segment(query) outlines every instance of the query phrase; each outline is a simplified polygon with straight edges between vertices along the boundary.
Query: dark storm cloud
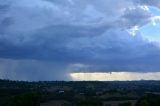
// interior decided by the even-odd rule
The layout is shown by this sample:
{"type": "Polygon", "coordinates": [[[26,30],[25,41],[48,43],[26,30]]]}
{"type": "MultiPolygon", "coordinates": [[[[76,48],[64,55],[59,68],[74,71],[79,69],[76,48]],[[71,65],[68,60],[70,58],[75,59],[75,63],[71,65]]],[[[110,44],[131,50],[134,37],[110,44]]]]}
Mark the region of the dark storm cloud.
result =
{"type": "Polygon", "coordinates": [[[0,0],[2,3],[0,6],[0,42],[1,74],[3,78],[11,78],[15,80],[18,75],[17,79],[34,80],[60,79],[68,79],[67,75],[69,72],[80,71],[91,71],[89,72],[102,71],[106,72],[115,71],[138,71],[142,72],[153,71],[159,71],[160,67],[158,63],[160,63],[160,48],[159,43],[151,42],[143,37],[138,29],[143,26],[152,22],[155,16],[154,16],[145,8],[142,6],[158,6],[151,2],[124,0],[94,0],[91,2],[88,0],[62,0],[60,1],[56,0],[52,1],[48,0],[23,0],[19,1],[17,0],[13,1],[9,0],[0,0]],[[37,77],[32,76],[32,72],[38,73],[37,77]],[[9,65],[13,66],[10,68],[5,68],[9,65]],[[52,74],[54,78],[50,75],[52,74]]]}
{"type": "Polygon", "coordinates": [[[152,6],[156,6],[156,7],[160,8],[160,1],[158,0],[135,0],[135,2],[139,4],[143,4],[152,6]]]}

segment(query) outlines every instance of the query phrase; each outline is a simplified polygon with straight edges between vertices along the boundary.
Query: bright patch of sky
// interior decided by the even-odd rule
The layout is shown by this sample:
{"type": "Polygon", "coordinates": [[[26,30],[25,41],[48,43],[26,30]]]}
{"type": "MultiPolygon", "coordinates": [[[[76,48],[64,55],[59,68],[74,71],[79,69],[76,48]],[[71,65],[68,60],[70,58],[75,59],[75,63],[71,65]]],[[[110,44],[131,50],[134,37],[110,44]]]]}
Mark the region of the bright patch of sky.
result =
{"type": "MultiPolygon", "coordinates": [[[[160,20],[158,19],[156,20],[155,22],[149,23],[149,24],[144,26],[141,28],[140,29],[141,32],[143,36],[150,40],[151,41],[156,41],[160,42],[160,20]]],[[[160,10],[159,9],[154,7],[150,7],[149,10],[154,16],[157,16],[155,17],[159,18],[160,14],[160,10]]]]}

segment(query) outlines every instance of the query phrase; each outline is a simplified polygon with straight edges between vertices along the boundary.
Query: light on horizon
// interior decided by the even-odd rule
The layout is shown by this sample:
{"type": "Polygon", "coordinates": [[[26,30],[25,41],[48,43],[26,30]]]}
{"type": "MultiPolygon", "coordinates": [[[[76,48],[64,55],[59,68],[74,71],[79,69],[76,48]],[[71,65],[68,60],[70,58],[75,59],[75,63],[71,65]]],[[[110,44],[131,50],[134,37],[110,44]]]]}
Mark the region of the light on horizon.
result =
{"type": "Polygon", "coordinates": [[[145,73],[131,72],[120,72],[104,73],[99,72],[91,73],[86,73],[80,72],[82,73],[72,73],[70,74],[71,78],[75,81],[81,81],[79,80],[88,81],[126,81],[130,80],[128,81],[133,80],[160,80],[160,72],[149,72],[145,73]]]}

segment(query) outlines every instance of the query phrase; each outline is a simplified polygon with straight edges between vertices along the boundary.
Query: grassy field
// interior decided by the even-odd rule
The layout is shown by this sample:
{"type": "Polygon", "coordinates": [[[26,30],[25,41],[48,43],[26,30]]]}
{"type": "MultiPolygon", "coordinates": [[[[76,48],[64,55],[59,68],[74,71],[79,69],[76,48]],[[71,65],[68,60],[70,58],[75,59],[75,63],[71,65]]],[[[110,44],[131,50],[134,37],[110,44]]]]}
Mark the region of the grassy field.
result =
{"type": "MultiPolygon", "coordinates": [[[[62,100],[53,100],[55,101],[50,101],[46,103],[43,103],[39,106],[66,106],[63,104],[69,104],[69,102],[62,100]]],[[[111,104],[113,106],[118,106],[119,104],[128,102],[132,103],[132,106],[134,106],[136,102],[136,100],[127,100],[123,101],[105,101],[104,100],[103,105],[106,106],[106,104],[111,104]]]]}
{"type": "Polygon", "coordinates": [[[104,106],[107,104],[111,104],[113,106],[118,106],[119,104],[128,102],[132,103],[132,106],[134,106],[136,102],[136,100],[126,100],[124,101],[107,101],[103,102],[104,106]]]}
{"type": "Polygon", "coordinates": [[[70,104],[66,101],[62,100],[53,100],[55,101],[50,101],[46,103],[43,103],[39,106],[63,106],[65,104],[70,104]]]}

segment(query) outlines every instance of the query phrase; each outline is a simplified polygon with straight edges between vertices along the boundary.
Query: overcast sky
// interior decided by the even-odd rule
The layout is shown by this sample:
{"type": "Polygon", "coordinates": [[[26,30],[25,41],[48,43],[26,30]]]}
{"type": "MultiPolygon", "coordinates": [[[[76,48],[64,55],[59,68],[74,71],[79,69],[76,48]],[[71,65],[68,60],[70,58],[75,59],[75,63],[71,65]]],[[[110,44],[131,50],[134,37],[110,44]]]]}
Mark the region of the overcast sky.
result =
{"type": "Polygon", "coordinates": [[[23,80],[70,80],[69,73],[80,72],[138,72],[160,72],[160,0],[0,0],[0,78],[6,79],[23,80]]]}

